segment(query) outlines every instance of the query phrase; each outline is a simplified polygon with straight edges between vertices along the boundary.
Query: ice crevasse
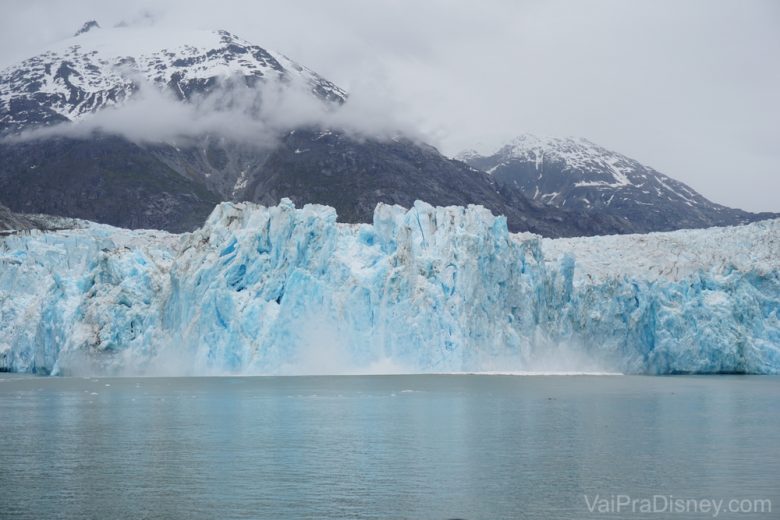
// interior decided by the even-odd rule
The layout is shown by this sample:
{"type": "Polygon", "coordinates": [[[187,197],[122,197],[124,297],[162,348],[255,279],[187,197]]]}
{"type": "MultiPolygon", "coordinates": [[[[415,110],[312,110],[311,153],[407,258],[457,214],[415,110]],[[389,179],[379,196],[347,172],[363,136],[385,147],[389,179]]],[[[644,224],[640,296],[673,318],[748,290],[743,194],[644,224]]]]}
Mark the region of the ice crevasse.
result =
{"type": "Polygon", "coordinates": [[[441,208],[418,202],[411,209],[379,204],[371,224],[341,224],[333,208],[310,204],[298,210],[285,199],[278,206],[268,208],[248,203],[220,203],[201,229],[179,236],[157,231],[129,231],[91,223],[70,230],[21,234],[0,238],[0,370],[60,374],[148,374],[169,375],[499,371],[599,371],[633,373],[780,373],[780,219],[736,227],[648,234],[551,240],[507,231],[505,220],[478,206],[441,208]]]}

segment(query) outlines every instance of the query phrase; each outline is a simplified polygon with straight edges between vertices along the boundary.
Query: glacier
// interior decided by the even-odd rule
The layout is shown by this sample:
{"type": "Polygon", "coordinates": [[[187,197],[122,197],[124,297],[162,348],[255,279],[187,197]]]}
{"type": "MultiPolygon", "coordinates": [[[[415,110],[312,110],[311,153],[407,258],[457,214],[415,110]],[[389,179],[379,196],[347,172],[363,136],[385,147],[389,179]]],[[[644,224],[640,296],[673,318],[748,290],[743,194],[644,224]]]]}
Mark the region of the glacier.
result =
{"type": "Polygon", "coordinates": [[[273,208],[244,203],[220,203],[200,230],[180,235],[150,230],[131,231],[85,222],[73,229],[50,232],[31,231],[0,237],[0,370],[65,375],[161,375],[500,372],[611,372],[653,374],[690,373],[780,373],[780,219],[735,227],[633,235],[556,239],[508,232],[505,220],[480,207],[434,207],[419,201],[411,209],[381,204],[376,207],[372,224],[341,224],[333,208],[311,204],[297,210],[286,198],[273,208]]]}

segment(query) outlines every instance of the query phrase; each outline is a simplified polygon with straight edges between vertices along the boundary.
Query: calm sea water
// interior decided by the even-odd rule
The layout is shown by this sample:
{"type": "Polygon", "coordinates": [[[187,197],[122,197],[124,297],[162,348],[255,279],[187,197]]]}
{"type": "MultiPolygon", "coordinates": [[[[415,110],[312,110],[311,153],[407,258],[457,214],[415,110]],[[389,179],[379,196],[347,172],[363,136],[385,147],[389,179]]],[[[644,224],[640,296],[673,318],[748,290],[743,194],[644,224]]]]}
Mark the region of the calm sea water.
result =
{"type": "Polygon", "coordinates": [[[655,495],[697,499],[771,499],[774,512],[762,514],[720,513],[719,518],[780,518],[780,379],[769,377],[612,377],[404,376],[343,377],[112,379],[22,378],[0,373],[0,518],[333,519],[389,519],[712,518],[714,514],[670,512],[653,515],[628,512],[590,513],[585,496],[647,498],[655,495]]]}

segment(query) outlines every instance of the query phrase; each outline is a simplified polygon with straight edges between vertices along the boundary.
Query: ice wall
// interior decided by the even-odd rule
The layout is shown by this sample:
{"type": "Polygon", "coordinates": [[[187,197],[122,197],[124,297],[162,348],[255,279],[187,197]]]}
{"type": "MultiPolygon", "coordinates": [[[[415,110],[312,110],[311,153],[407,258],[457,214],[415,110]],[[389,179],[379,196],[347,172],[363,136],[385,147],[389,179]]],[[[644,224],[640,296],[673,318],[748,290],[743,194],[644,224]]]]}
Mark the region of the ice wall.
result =
{"type": "Polygon", "coordinates": [[[310,204],[299,210],[285,200],[277,207],[224,203],[218,206],[202,229],[182,236],[150,231],[132,232],[89,223],[82,229],[6,237],[0,243],[0,367],[8,370],[71,374],[115,373],[126,374],[255,374],[490,371],[616,371],[636,373],[709,372],[779,373],[780,361],[780,220],[740,227],[633,236],[553,240],[507,233],[505,221],[480,207],[435,208],[419,201],[411,210],[379,204],[372,225],[337,224],[334,209],[310,204]]]}

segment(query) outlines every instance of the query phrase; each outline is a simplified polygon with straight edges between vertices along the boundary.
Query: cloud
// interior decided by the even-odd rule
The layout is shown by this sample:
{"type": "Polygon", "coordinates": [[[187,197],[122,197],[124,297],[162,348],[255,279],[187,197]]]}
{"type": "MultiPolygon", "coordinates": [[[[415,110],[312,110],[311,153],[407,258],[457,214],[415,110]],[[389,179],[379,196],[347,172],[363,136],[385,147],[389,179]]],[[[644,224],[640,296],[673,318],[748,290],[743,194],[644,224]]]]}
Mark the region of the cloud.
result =
{"type": "Polygon", "coordinates": [[[383,140],[402,135],[414,139],[424,140],[414,126],[403,118],[403,110],[392,110],[392,101],[378,103],[375,98],[363,95],[351,96],[342,104],[326,102],[312,94],[308,85],[296,82],[294,78],[288,81],[268,80],[249,87],[241,76],[224,78],[206,94],[193,96],[189,101],[180,101],[168,89],[164,90],[140,77],[131,77],[136,89],[127,101],[117,106],[104,109],[76,121],[26,131],[16,136],[7,137],[9,141],[27,141],[63,137],[88,139],[97,134],[119,135],[137,143],[155,143],[186,144],[196,142],[205,135],[217,135],[232,141],[262,147],[273,146],[282,134],[300,127],[315,127],[339,130],[355,138],[371,138],[383,140]]]}
{"type": "Polygon", "coordinates": [[[152,10],[144,9],[127,18],[123,19],[113,26],[119,28],[126,27],[151,27],[155,25],[161,17],[161,13],[158,9],[152,10]]]}

